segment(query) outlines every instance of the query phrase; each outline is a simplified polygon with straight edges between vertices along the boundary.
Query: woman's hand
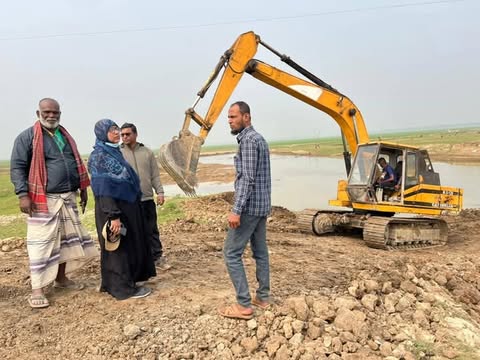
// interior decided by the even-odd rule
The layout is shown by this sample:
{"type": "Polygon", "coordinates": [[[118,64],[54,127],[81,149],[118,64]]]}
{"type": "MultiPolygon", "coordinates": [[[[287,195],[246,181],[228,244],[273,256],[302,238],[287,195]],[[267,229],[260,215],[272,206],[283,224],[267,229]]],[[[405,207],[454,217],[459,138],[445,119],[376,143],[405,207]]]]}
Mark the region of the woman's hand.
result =
{"type": "Polygon", "coordinates": [[[120,233],[121,226],[121,222],[119,218],[118,219],[112,220],[110,222],[110,230],[112,233],[112,234],[116,236],[117,235],[120,233]]]}

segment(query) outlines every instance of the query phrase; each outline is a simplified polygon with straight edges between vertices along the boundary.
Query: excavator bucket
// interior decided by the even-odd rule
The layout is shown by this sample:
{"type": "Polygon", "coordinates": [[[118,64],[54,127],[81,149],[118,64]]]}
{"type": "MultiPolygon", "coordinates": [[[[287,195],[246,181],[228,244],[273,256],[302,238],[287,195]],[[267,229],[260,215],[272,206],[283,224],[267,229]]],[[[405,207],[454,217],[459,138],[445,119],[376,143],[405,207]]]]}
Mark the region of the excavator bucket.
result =
{"type": "Polygon", "coordinates": [[[179,135],[179,137],[174,137],[172,141],[161,146],[159,154],[159,160],[162,166],[165,170],[176,182],[180,188],[184,191],[186,195],[192,196],[196,196],[195,187],[197,186],[198,182],[196,175],[197,166],[199,161],[200,149],[204,141],[201,137],[193,135],[189,130],[182,130],[179,135]]]}

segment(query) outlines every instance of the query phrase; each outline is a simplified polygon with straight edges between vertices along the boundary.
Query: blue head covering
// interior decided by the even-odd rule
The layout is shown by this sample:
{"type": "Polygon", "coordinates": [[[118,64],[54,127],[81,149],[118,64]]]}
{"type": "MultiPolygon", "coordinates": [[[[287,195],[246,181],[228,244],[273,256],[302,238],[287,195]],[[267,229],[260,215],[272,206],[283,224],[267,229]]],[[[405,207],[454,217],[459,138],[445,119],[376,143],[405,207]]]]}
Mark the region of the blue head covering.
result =
{"type": "Polygon", "coordinates": [[[96,122],[94,131],[96,138],[94,149],[89,158],[88,163],[88,169],[91,175],[91,186],[95,197],[101,197],[103,196],[125,201],[132,203],[141,196],[140,183],[138,176],[130,165],[127,163],[118,147],[109,146],[108,137],[108,131],[113,126],[118,126],[115,122],[109,119],[103,119],[96,122]]]}

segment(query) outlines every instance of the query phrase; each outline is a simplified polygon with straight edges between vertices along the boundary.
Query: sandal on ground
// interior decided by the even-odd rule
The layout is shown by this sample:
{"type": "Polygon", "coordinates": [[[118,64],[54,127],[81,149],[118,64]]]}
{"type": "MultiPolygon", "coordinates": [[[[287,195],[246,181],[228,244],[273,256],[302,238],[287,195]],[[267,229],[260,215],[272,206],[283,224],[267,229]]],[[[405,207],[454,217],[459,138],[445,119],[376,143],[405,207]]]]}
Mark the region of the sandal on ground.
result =
{"type": "Polygon", "coordinates": [[[34,308],[45,308],[49,306],[49,302],[45,295],[41,294],[39,295],[30,295],[29,299],[28,297],[28,302],[31,307],[34,308]]]}
{"type": "Polygon", "coordinates": [[[228,318],[241,319],[248,320],[253,318],[253,313],[252,309],[243,310],[237,305],[239,304],[231,304],[233,305],[226,306],[218,309],[219,314],[223,316],[228,318]]]}
{"type": "Polygon", "coordinates": [[[271,306],[271,304],[267,301],[262,301],[254,297],[251,301],[252,305],[253,305],[257,307],[262,310],[266,310],[270,308],[271,306]]]}
{"type": "Polygon", "coordinates": [[[68,279],[68,280],[64,282],[60,282],[56,281],[54,283],[54,288],[60,289],[77,290],[81,290],[84,288],[84,284],[80,283],[77,283],[72,280],[68,279]]]}

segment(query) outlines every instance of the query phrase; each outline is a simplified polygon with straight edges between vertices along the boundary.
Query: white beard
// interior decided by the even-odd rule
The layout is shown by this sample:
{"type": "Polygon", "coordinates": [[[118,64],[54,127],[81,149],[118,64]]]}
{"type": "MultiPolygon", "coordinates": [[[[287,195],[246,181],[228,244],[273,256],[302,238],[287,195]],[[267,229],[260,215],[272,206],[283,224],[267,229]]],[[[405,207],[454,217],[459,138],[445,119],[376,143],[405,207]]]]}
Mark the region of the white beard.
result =
{"type": "Polygon", "coordinates": [[[55,121],[55,123],[48,122],[48,121],[44,119],[40,116],[40,117],[38,120],[41,122],[42,126],[49,130],[55,130],[59,125],[60,120],[55,121]]]}

